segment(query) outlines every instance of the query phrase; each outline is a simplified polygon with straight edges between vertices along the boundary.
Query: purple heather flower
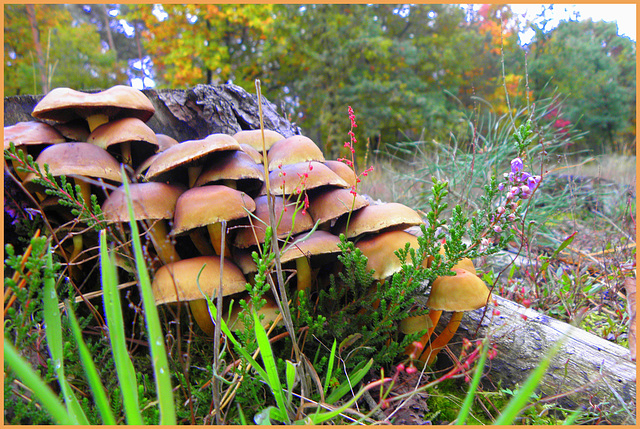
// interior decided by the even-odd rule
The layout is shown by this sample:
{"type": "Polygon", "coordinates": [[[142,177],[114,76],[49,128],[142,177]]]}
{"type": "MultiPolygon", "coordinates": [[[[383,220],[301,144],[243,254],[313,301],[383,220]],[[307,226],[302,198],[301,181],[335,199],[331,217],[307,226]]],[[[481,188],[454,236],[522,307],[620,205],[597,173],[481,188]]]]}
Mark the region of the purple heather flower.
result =
{"type": "Polygon", "coordinates": [[[514,174],[515,173],[522,171],[523,167],[523,163],[521,159],[518,157],[516,158],[514,158],[511,162],[511,170],[514,174]]]}
{"type": "Polygon", "coordinates": [[[529,188],[536,188],[539,183],[541,179],[541,177],[536,175],[537,176],[532,176],[527,179],[527,184],[529,188]]]}

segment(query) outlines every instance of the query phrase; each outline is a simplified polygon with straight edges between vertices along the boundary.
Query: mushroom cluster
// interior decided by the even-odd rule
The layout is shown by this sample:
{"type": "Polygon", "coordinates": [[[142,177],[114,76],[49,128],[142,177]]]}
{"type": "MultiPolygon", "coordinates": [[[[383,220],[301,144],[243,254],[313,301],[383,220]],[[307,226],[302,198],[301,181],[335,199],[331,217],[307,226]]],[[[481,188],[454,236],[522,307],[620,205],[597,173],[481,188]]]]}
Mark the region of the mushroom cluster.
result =
{"type": "MultiPolygon", "coordinates": [[[[144,123],[154,114],[153,106],[143,93],[132,88],[117,86],[104,91],[90,95],[63,87],[52,91],[34,108],[33,116],[43,122],[21,123],[5,129],[5,149],[10,141],[31,153],[40,165],[48,164],[52,174],[73,177],[87,200],[92,193],[98,195],[106,221],[112,224],[130,221],[120,175],[120,164],[127,164],[135,219],[142,223],[152,245],[150,252],[160,262],[152,284],[157,304],[188,302],[194,319],[206,335],[213,335],[214,329],[202,292],[213,297],[221,286],[226,302],[247,297],[245,285],[258,269],[250,254],[265,241],[265,226],[269,224],[268,194],[273,196],[277,225],[276,236],[284,244],[281,250],[282,268],[291,272],[291,284],[299,290],[320,288],[318,272],[338,264],[339,234],[345,234],[368,258],[368,266],[381,283],[402,268],[393,252],[408,243],[417,250],[418,239],[404,230],[424,222],[415,210],[398,203],[373,204],[366,198],[353,192],[356,176],[353,170],[342,162],[326,159],[317,145],[308,137],[297,135],[287,137],[270,130],[243,130],[233,135],[213,134],[201,139],[179,142],[168,136],[157,134],[144,123]],[[109,182],[112,186],[98,190],[92,185],[109,182]],[[295,210],[296,202],[306,201],[305,210],[295,210]]],[[[489,295],[484,283],[473,273],[459,269],[454,277],[434,281],[429,306],[432,310],[428,317],[409,318],[400,328],[404,334],[429,329],[421,341],[427,346],[441,310],[456,312],[446,330],[455,330],[459,312],[485,305],[489,295]],[[484,288],[473,292],[477,300],[470,300],[471,293],[465,288],[462,293],[468,299],[462,304],[452,304],[453,289],[461,287],[457,278],[473,276],[484,288]]],[[[449,341],[442,335],[422,355],[426,361],[449,341]]],[[[25,184],[32,187],[33,174],[22,178],[25,184]]],[[[274,320],[275,313],[271,304],[266,322],[274,320]]],[[[83,244],[79,242],[73,252],[77,254],[83,244]]],[[[33,192],[41,192],[33,185],[33,192]]]]}

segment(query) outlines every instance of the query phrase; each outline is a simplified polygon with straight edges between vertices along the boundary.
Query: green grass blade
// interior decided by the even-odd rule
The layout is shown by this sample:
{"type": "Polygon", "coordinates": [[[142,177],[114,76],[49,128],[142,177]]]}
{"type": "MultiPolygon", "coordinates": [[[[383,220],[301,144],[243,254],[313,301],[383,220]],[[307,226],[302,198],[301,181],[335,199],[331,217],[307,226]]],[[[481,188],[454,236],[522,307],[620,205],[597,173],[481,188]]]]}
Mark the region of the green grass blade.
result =
{"type": "Polygon", "coordinates": [[[117,422],[111,409],[109,401],[105,392],[105,389],[101,381],[90,353],[82,338],[81,329],[71,306],[67,304],[66,309],[69,318],[71,329],[77,344],[80,357],[96,406],[104,424],[107,425],[115,425],[117,422]]]}
{"type": "Polygon", "coordinates": [[[19,354],[12,344],[4,338],[4,356],[5,362],[16,374],[23,384],[33,392],[33,394],[56,423],[62,425],[69,425],[74,423],[63,404],[58,397],[42,379],[31,367],[29,363],[23,358],[19,354]]]}
{"type": "Polygon", "coordinates": [[[176,414],[171,381],[171,375],[165,347],[164,336],[151,286],[151,282],[142,251],[137,224],[135,218],[127,179],[123,167],[121,171],[125,192],[127,196],[127,201],[134,252],[136,266],[143,302],[148,339],[150,346],[160,414],[160,424],[167,425],[176,425],[176,414]]]}
{"type": "MultiPolygon", "coordinates": [[[[43,312],[47,344],[51,357],[51,359],[69,415],[75,424],[89,424],[86,416],[81,406],[68,383],[65,376],[64,366],[63,347],[64,342],[62,334],[62,327],[60,310],[58,306],[58,299],[55,287],[55,279],[49,276],[44,279],[43,292],[43,312]]],[[[50,247],[46,254],[46,266],[50,274],[53,270],[52,253],[50,247]]]]}
{"type": "Polygon", "coordinates": [[[278,407],[285,418],[285,423],[290,423],[290,420],[288,416],[284,392],[277,371],[277,367],[271,346],[268,337],[264,328],[261,324],[257,312],[253,311],[254,327],[257,343],[259,347],[264,366],[267,376],[267,381],[272,392],[275,397],[278,407]]]}
{"type": "Polygon", "coordinates": [[[118,379],[121,390],[127,423],[135,425],[143,425],[143,420],[140,411],[136,374],[126,346],[120,296],[117,287],[117,275],[115,265],[108,252],[106,240],[106,230],[101,230],[100,235],[100,261],[102,278],[103,296],[105,312],[111,345],[118,379]]]}
{"type": "Polygon", "coordinates": [[[369,370],[373,364],[373,359],[370,359],[367,363],[363,362],[356,367],[351,375],[348,380],[344,382],[339,386],[333,390],[331,394],[327,397],[326,401],[328,404],[332,404],[336,402],[340,399],[346,394],[351,391],[354,386],[362,380],[369,370]]]}
{"type": "Polygon", "coordinates": [[[485,340],[483,344],[483,348],[472,380],[468,391],[457,417],[455,424],[457,425],[461,425],[465,424],[467,418],[471,408],[475,395],[478,386],[483,373],[488,353],[489,345],[488,341],[485,340]]]}
{"type": "Polygon", "coordinates": [[[335,361],[335,353],[337,345],[337,341],[335,338],[334,340],[330,354],[325,382],[325,384],[323,390],[323,395],[325,395],[326,396],[331,379],[333,370],[333,366],[335,361]]]}

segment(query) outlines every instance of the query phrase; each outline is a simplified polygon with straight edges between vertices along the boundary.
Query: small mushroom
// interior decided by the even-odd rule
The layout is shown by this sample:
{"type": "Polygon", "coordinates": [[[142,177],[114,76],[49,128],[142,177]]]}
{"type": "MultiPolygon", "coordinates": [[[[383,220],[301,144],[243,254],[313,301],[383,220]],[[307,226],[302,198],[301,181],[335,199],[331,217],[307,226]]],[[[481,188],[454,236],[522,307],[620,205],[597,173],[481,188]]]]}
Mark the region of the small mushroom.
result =
{"type": "MultiPolygon", "coordinates": [[[[157,305],[166,303],[189,302],[191,313],[199,327],[209,336],[214,336],[215,327],[208,309],[207,301],[203,296],[203,292],[208,298],[217,296],[220,285],[220,256],[201,256],[175,262],[162,266],[155,274],[152,284],[152,288],[157,305]]],[[[222,280],[223,296],[231,295],[245,291],[246,281],[241,271],[232,261],[225,258],[223,268],[223,276],[222,280]]]]}
{"type": "MultiPolygon", "coordinates": [[[[261,324],[266,330],[277,318],[280,313],[278,305],[272,296],[267,294],[262,297],[266,302],[257,312],[259,316],[262,316],[261,324]]],[[[242,310],[242,308],[238,303],[233,303],[236,304],[232,306],[231,313],[227,319],[226,316],[228,313],[228,309],[224,313],[227,324],[232,331],[244,331],[245,327],[243,321],[239,318],[239,314],[242,310]]],[[[253,305],[248,294],[243,294],[244,299],[249,303],[249,310],[253,309],[253,305]]],[[[283,324],[281,319],[279,324],[283,324]]]]}
{"type": "MultiPolygon", "coordinates": [[[[27,154],[36,158],[43,149],[50,145],[65,142],[64,136],[58,132],[55,128],[42,122],[31,121],[29,122],[20,122],[13,125],[4,127],[4,149],[7,150],[10,146],[12,142],[17,149],[21,149],[27,154]]],[[[27,173],[16,170],[14,161],[14,169],[20,180],[24,180],[27,173]]]]}
{"type": "Polygon", "coordinates": [[[353,169],[341,161],[333,160],[325,160],[324,164],[348,183],[351,188],[354,188],[356,185],[356,175],[353,169]]]}
{"type": "Polygon", "coordinates": [[[212,184],[222,184],[226,186],[255,194],[264,182],[264,171],[262,167],[254,162],[251,156],[241,150],[223,152],[219,157],[209,162],[198,177],[194,185],[195,187],[212,184]]]}
{"type": "MultiPolygon", "coordinates": [[[[183,186],[152,182],[147,183],[131,183],[129,187],[134,213],[134,220],[139,221],[152,221],[148,231],[157,254],[162,263],[166,264],[181,260],[170,240],[166,220],[173,218],[178,197],[186,190],[183,186]]],[[[102,206],[103,213],[107,222],[128,222],[130,219],[124,187],[119,187],[111,193],[102,206]]]]}
{"type": "Polygon", "coordinates": [[[356,211],[352,214],[348,224],[346,218],[342,218],[333,229],[337,234],[344,233],[347,238],[353,238],[368,233],[391,229],[396,230],[403,230],[411,226],[423,224],[423,220],[416,211],[400,203],[386,203],[382,204],[371,204],[356,211]]]}
{"type": "Polygon", "coordinates": [[[186,141],[170,147],[155,156],[145,175],[145,180],[150,181],[164,181],[170,173],[180,168],[186,168],[188,175],[188,187],[193,187],[208,157],[219,152],[240,149],[239,143],[235,139],[228,135],[222,134],[212,134],[203,139],[186,141]]]}
{"type": "Polygon", "coordinates": [[[309,198],[309,206],[308,210],[314,220],[319,223],[319,228],[324,228],[331,227],[336,222],[338,218],[350,212],[354,212],[368,205],[368,201],[359,194],[352,194],[350,189],[337,188],[319,191],[309,198]]]}
{"type": "MultiPolygon", "coordinates": [[[[314,161],[310,162],[307,161],[298,163],[285,165],[281,168],[269,172],[269,182],[270,190],[273,195],[289,195],[325,186],[347,188],[350,186],[343,179],[332,171],[322,163],[314,161]]],[[[266,184],[261,191],[261,195],[266,194],[266,184]]]]}
{"type": "Polygon", "coordinates": [[[457,330],[464,312],[474,310],[485,306],[490,297],[490,291],[482,280],[477,276],[463,269],[454,268],[455,275],[438,277],[432,284],[427,306],[432,309],[429,315],[435,327],[442,311],[453,311],[452,317],[442,332],[429,344],[429,337],[423,337],[421,341],[425,349],[420,357],[421,361],[425,362],[429,365],[433,363],[438,352],[446,346],[457,330]]]}
{"type": "MultiPolygon", "coordinates": [[[[232,136],[235,139],[241,144],[245,144],[250,146],[258,152],[263,153],[263,145],[262,130],[258,129],[256,130],[243,130],[238,132],[232,136]]],[[[264,145],[267,151],[268,151],[275,142],[286,138],[276,131],[264,129],[264,145]]]]}
{"type": "Polygon", "coordinates": [[[179,235],[203,226],[207,227],[212,245],[218,255],[230,256],[229,250],[221,248],[222,221],[229,221],[244,218],[256,209],[256,205],[253,199],[244,193],[222,185],[209,185],[189,189],[178,198],[174,218],[174,225],[171,235],[179,235]]]}
{"type": "Polygon", "coordinates": [[[275,142],[268,151],[267,159],[269,172],[275,170],[280,166],[300,163],[312,161],[317,161],[322,162],[326,160],[320,149],[312,140],[307,137],[299,135],[294,136],[275,142]]]}
{"type": "Polygon", "coordinates": [[[122,117],[136,117],[146,122],[154,114],[155,110],[150,100],[140,91],[131,87],[118,85],[103,91],[95,93],[86,93],[67,88],[56,88],[43,97],[33,110],[32,116],[41,120],[50,120],[55,122],[64,123],[80,118],[85,119],[91,132],[101,124],[122,117]]]}
{"type": "Polygon", "coordinates": [[[87,138],[87,142],[94,144],[112,153],[120,156],[123,163],[127,164],[135,168],[157,151],[159,147],[158,139],[154,131],[141,120],[133,117],[129,117],[107,122],[97,127],[87,138]]]}

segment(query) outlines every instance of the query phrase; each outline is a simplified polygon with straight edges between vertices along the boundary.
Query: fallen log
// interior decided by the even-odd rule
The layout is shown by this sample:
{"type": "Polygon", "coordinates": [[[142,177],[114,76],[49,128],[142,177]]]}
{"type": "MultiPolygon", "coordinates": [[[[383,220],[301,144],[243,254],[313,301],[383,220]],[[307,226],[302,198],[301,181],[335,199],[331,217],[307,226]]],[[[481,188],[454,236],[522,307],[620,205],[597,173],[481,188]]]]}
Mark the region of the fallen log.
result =
{"type": "Polygon", "coordinates": [[[457,334],[449,347],[456,356],[460,351],[461,339],[490,337],[497,350],[497,355],[490,362],[485,375],[485,380],[500,381],[503,388],[513,389],[522,384],[545,356],[550,354],[555,345],[559,343],[559,350],[552,359],[548,370],[537,390],[544,397],[555,397],[554,402],[571,409],[582,407],[593,412],[597,407],[603,411],[608,412],[613,424],[635,424],[636,406],[636,364],[631,360],[629,350],[585,331],[522,306],[512,301],[494,295],[495,303],[490,303],[487,307],[465,313],[457,334]]]}

